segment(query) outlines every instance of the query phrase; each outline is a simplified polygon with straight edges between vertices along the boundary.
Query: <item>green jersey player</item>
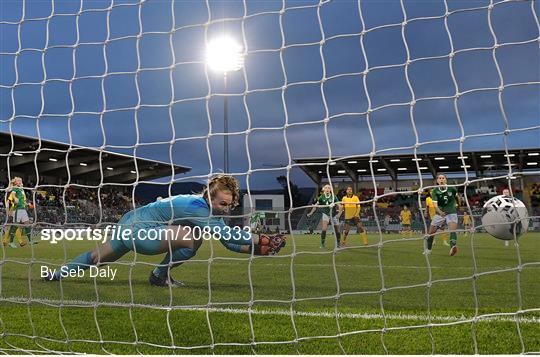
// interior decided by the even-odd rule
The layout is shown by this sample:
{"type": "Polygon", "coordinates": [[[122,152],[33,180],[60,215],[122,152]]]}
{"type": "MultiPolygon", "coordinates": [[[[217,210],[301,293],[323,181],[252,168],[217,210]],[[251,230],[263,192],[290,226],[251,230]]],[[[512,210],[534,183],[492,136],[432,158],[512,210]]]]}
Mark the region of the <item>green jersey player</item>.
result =
{"type": "Polygon", "coordinates": [[[329,224],[332,225],[336,236],[336,244],[337,248],[341,247],[340,243],[339,218],[342,213],[342,207],[338,198],[332,193],[331,185],[325,185],[323,188],[323,193],[317,198],[311,211],[306,215],[309,217],[314,213],[317,208],[320,208],[322,212],[321,248],[324,248],[325,244],[326,232],[329,224]],[[333,215],[336,207],[338,208],[338,212],[336,216],[333,215]]]}
{"type": "Polygon", "coordinates": [[[15,236],[17,229],[17,224],[22,225],[22,229],[24,234],[27,238],[30,243],[33,244],[38,243],[31,240],[31,230],[29,226],[29,219],[28,214],[26,210],[27,205],[26,202],[26,196],[24,192],[22,179],[19,177],[15,177],[12,181],[13,186],[11,190],[13,194],[13,204],[14,202],[13,211],[13,223],[15,224],[10,227],[9,234],[10,246],[15,247],[17,245],[11,245],[15,236]]]}
{"type": "Polygon", "coordinates": [[[432,248],[434,236],[433,235],[446,223],[450,231],[450,257],[456,254],[458,250],[457,245],[457,235],[456,233],[458,221],[457,213],[458,197],[458,192],[456,188],[447,186],[447,178],[445,174],[437,174],[437,182],[438,186],[431,191],[431,195],[436,213],[431,222],[427,240],[427,246],[424,253],[429,254],[432,248]]]}
{"type": "Polygon", "coordinates": [[[263,212],[255,212],[250,218],[250,225],[252,232],[257,233],[261,230],[263,220],[265,217],[265,213],[263,212]]]}

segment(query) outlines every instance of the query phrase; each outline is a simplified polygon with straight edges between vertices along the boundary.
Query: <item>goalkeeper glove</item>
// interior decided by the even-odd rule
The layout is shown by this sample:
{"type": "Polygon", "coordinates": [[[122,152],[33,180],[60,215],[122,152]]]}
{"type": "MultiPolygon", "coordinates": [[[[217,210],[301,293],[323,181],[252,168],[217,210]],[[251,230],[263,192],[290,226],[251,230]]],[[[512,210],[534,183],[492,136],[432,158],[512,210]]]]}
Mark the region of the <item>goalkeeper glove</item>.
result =
{"type": "Polygon", "coordinates": [[[272,236],[264,235],[260,235],[258,244],[254,246],[254,255],[274,255],[278,253],[286,244],[286,238],[283,234],[270,235],[272,236]]]}

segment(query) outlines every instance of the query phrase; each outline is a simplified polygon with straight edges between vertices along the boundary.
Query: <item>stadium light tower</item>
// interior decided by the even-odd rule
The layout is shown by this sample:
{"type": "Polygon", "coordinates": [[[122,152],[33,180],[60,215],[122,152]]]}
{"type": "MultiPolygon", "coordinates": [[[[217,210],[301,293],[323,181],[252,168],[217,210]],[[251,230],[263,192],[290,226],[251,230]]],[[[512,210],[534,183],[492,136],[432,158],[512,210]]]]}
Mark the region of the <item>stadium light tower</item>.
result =
{"type": "Polygon", "coordinates": [[[227,73],[231,71],[237,71],[243,68],[244,62],[243,48],[233,39],[226,36],[222,36],[212,40],[207,44],[206,55],[206,61],[208,66],[214,71],[223,73],[224,85],[224,162],[224,172],[229,173],[229,160],[228,137],[228,105],[227,86],[227,73]]]}

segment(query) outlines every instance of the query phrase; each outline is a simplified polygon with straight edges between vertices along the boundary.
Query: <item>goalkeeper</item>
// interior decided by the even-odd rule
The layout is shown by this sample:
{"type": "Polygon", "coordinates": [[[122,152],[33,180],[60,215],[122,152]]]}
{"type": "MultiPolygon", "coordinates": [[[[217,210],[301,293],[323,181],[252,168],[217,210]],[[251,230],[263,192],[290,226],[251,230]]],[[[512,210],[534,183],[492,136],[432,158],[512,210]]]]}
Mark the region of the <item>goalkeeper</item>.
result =
{"type": "Polygon", "coordinates": [[[450,232],[450,256],[454,256],[458,252],[457,243],[457,236],[456,231],[458,227],[457,207],[458,193],[456,187],[447,187],[447,176],[441,173],[437,175],[437,182],[438,186],[432,190],[431,195],[436,213],[431,222],[428,234],[426,248],[423,254],[430,254],[433,245],[434,235],[445,223],[447,224],[450,232]]]}
{"type": "Polygon", "coordinates": [[[91,266],[116,261],[131,250],[137,253],[148,255],[167,253],[163,260],[150,274],[149,281],[152,286],[175,287],[184,286],[182,282],[174,280],[170,275],[170,270],[195,256],[202,243],[201,237],[193,237],[196,230],[187,229],[188,227],[211,228],[211,233],[218,231],[220,242],[229,250],[241,253],[253,253],[257,255],[276,255],[285,244],[285,237],[281,235],[270,236],[254,235],[244,230],[240,230],[231,233],[232,229],[226,225],[223,219],[215,216],[228,214],[233,207],[237,205],[240,197],[238,182],[233,176],[221,175],[211,179],[206,189],[199,195],[178,195],[154,202],[126,213],[117,224],[123,229],[129,228],[132,234],[130,239],[112,239],[92,251],[81,254],[68,264],[44,279],[47,280],[61,280],[61,271],[70,270],[87,269],[91,266]],[[169,228],[165,237],[159,236],[160,240],[143,239],[151,228],[158,230],[164,227],[169,228]],[[173,223],[167,227],[168,222],[173,223]]]}

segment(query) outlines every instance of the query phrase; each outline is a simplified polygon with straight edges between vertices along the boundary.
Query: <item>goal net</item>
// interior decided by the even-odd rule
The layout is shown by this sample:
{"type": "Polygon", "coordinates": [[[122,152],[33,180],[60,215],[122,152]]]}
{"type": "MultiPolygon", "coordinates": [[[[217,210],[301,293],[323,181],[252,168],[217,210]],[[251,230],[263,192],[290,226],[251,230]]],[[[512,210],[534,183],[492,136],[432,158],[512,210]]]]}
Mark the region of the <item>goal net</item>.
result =
{"type": "Polygon", "coordinates": [[[38,1],[0,2],[0,192],[2,197],[3,247],[0,263],[0,351],[6,353],[115,353],[122,354],[223,353],[336,354],[539,353],[540,285],[538,279],[540,239],[539,72],[540,23],[538,1],[318,1],[287,1],[189,2],[169,0],[38,1]],[[88,232],[114,226],[127,212],[173,195],[202,193],[211,178],[223,173],[235,176],[241,188],[241,204],[225,219],[230,226],[249,227],[265,234],[285,233],[287,244],[276,256],[233,253],[214,240],[204,241],[196,254],[170,273],[186,285],[180,288],[151,286],[148,277],[164,257],[131,250],[118,260],[55,282],[42,281],[44,269],[56,269],[101,244],[84,238],[88,232]],[[506,188],[527,206],[531,225],[507,244],[486,234],[481,221],[483,203],[506,188]],[[436,186],[435,173],[442,171],[459,195],[458,230],[438,230],[431,254],[423,254],[430,225],[425,195],[436,186]],[[326,227],[324,216],[336,215],[348,185],[360,199],[359,229],[346,204],[340,221],[326,227]],[[324,186],[329,185],[331,202],[314,204],[324,186]],[[450,258],[446,244],[457,237],[458,253],[450,258]]]}

